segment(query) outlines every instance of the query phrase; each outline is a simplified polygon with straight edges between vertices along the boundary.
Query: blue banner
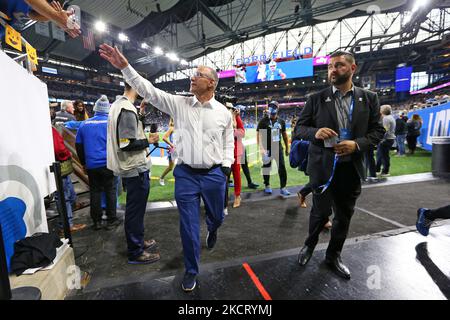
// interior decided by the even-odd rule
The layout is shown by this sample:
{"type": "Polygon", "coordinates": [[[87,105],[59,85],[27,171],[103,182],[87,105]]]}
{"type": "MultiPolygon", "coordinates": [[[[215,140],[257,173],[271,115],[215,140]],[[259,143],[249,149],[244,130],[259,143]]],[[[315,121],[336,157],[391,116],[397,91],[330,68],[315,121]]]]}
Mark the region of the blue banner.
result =
{"type": "Polygon", "coordinates": [[[396,68],[396,81],[395,88],[396,92],[409,92],[411,88],[411,83],[412,67],[404,67],[400,68],[396,68]]]}
{"type": "Polygon", "coordinates": [[[421,134],[418,139],[424,150],[431,151],[432,149],[432,136],[450,136],[450,102],[442,105],[414,111],[408,114],[408,118],[411,119],[413,114],[417,114],[423,119],[423,124],[421,130],[421,134]]]}

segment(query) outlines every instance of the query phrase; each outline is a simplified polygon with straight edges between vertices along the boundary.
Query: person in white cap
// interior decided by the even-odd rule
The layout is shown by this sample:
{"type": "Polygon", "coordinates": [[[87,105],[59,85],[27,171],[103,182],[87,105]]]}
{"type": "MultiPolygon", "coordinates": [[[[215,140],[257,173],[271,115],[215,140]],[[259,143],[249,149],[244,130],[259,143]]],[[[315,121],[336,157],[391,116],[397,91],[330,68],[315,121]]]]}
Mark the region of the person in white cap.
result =
{"type": "Polygon", "coordinates": [[[101,193],[105,191],[106,200],[107,230],[120,224],[120,222],[116,216],[116,185],[114,182],[114,173],[106,167],[107,156],[106,152],[107,138],[107,125],[110,106],[107,96],[103,95],[95,103],[93,110],[95,112],[94,117],[82,122],[78,130],[76,138],[76,150],[81,163],[86,171],[89,178],[90,190],[90,214],[93,221],[93,227],[95,231],[101,229],[101,219],[102,215],[101,200],[101,193]]]}

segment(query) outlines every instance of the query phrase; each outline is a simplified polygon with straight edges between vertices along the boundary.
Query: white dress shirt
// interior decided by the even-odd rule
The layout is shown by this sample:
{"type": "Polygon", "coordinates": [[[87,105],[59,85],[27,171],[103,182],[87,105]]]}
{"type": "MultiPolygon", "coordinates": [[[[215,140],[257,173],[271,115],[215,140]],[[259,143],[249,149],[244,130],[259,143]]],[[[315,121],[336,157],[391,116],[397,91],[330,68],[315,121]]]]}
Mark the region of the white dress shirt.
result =
{"type": "Polygon", "coordinates": [[[221,165],[229,168],[234,162],[234,133],[231,114],[224,106],[213,98],[203,104],[198,101],[196,97],[188,97],[173,95],[156,88],[147,80],[138,74],[130,64],[127,67],[121,70],[124,77],[125,81],[135,88],[139,95],[163,112],[169,114],[174,120],[174,143],[175,147],[174,158],[194,168],[209,168],[215,165],[221,165]]]}

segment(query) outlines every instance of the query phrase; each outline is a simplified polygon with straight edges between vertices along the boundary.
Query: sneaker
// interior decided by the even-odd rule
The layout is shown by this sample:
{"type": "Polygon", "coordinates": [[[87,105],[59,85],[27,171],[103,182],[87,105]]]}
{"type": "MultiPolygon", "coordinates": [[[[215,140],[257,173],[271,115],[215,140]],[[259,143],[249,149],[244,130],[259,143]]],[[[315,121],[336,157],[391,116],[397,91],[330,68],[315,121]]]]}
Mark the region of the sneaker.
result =
{"type": "Polygon", "coordinates": [[[128,263],[131,264],[148,264],[153,263],[160,260],[160,256],[159,253],[149,253],[145,251],[143,251],[143,253],[139,256],[134,259],[128,259],[128,263]]]}
{"type": "Polygon", "coordinates": [[[281,190],[280,188],[280,195],[283,196],[290,196],[291,194],[286,188],[282,188],[281,190]]]}
{"type": "Polygon", "coordinates": [[[153,239],[149,240],[144,240],[144,242],[143,249],[145,250],[149,250],[155,247],[156,247],[157,244],[155,240],[153,239]]]}
{"type": "Polygon", "coordinates": [[[272,188],[271,190],[270,186],[266,186],[264,190],[264,193],[269,195],[272,194],[272,188]]]}
{"type": "Polygon", "coordinates": [[[249,185],[248,183],[248,188],[252,189],[256,189],[260,186],[259,185],[254,183],[250,183],[249,185]]]}
{"type": "Polygon", "coordinates": [[[224,215],[227,216],[228,214],[228,210],[226,207],[224,210],[224,215]]]}
{"type": "Polygon", "coordinates": [[[388,177],[391,175],[388,173],[381,173],[380,176],[382,178],[388,177]]]}
{"type": "Polygon", "coordinates": [[[208,249],[213,249],[216,243],[217,239],[217,230],[213,232],[208,232],[206,239],[206,245],[208,249]]]}
{"type": "Polygon", "coordinates": [[[161,186],[165,186],[165,182],[164,179],[160,179],[159,182],[159,183],[161,186]]]}
{"type": "Polygon", "coordinates": [[[427,236],[429,233],[429,229],[433,221],[433,220],[427,218],[425,214],[430,209],[424,208],[419,208],[417,212],[417,216],[416,227],[419,233],[423,235],[423,236],[427,236]]]}
{"type": "Polygon", "coordinates": [[[189,273],[185,273],[182,283],[182,290],[186,292],[190,292],[194,290],[196,286],[196,275],[194,274],[189,273]]]}

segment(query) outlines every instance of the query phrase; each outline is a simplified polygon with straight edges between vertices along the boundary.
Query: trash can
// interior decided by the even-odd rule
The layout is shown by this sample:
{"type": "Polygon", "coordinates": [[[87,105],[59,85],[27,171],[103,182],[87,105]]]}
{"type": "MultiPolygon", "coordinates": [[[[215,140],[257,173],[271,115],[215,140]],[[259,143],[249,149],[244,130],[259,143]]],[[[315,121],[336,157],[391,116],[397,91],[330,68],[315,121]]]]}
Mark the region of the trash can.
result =
{"type": "Polygon", "coordinates": [[[450,178],[450,136],[441,136],[437,137],[432,137],[432,175],[439,177],[450,178]]]}

